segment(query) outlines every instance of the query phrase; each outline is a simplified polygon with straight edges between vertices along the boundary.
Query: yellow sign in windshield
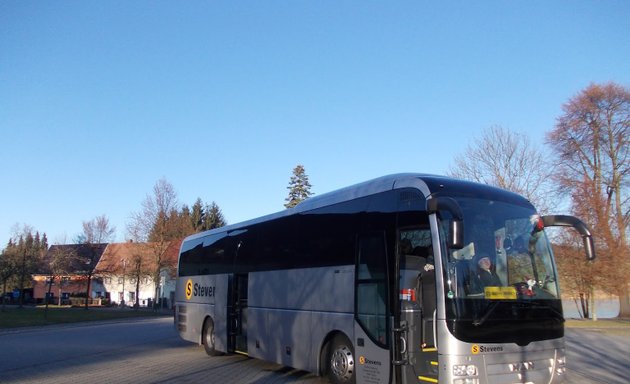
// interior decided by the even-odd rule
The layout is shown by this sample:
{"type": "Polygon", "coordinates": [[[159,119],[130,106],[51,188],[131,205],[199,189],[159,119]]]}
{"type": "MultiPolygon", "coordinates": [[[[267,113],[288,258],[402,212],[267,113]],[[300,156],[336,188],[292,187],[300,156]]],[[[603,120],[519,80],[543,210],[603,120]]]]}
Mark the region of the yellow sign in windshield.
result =
{"type": "Polygon", "coordinates": [[[485,287],[484,293],[486,299],[493,300],[517,300],[517,295],[516,288],[512,287],[498,287],[495,286],[491,287],[485,287]]]}

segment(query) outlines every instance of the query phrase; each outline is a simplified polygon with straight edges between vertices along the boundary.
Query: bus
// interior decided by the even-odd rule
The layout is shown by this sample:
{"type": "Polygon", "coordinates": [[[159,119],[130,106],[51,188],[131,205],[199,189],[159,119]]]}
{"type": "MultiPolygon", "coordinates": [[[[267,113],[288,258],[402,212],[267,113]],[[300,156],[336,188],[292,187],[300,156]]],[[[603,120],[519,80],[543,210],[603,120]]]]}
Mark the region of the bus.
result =
{"type": "Polygon", "coordinates": [[[179,257],[176,296],[175,325],[182,339],[202,345],[208,355],[237,353],[329,377],[330,383],[562,383],[566,374],[563,314],[555,262],[545,228],[553,226],[573,226],[584,240],[585,258],[595,259],[591,231],[577,218],[570,216],[541,216],[526,198],[499,188],[441,176],[418,174],[398,174],[383,177],[307,199],[293,208],[267,216],[189,236],[183,241],[179,257]],[[483,272],[494,276],[488,284],[483,272]]]}

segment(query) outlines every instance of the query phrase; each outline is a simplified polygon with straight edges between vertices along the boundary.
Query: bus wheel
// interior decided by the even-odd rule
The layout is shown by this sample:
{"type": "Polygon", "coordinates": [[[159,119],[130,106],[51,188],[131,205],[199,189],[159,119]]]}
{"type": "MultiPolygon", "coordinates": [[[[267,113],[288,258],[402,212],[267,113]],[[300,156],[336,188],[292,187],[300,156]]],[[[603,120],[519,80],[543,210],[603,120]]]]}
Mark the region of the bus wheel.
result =
{"type": "Polygon", "coordinates": [[[342,335],[338,335],[332,340],[329,350],[328,348],[327,365],[327,374],[331,383],[336,384],[351,384],[355,383],[355,364],[353,347],[348,339],[342,335]]]}
{"type": "Polygon", "coordinates": [[[215,342],[214,327],[212,319],[207,319],[204,323],[203,329],[202,340],[205,352],[210,356],[215,356],[219,355],[215,348],[215,342]]]}

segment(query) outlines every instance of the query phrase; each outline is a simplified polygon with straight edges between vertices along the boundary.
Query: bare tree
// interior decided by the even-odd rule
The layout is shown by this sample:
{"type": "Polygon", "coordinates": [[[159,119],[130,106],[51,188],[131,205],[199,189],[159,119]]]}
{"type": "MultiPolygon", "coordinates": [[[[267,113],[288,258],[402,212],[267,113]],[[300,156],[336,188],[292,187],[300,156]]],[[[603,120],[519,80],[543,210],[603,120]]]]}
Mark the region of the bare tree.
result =
{"type": "Polygon", "coordinates": [[[168,264],[165,256],[171,241],[175,239],[172,228],[173,221],[168,219],[172,217],[172,212],[177,212],[178,208],[177,195],[173,186],[166,179],[162,178],[153,186],[153,195],[147,195],[143,202],[141,211],[132,214],[131,222],[128,226],[128,232],[132,239],[139,242],[149,242],[153,249],[154,263],[154,269],[151,275],[155,286],[154,299],[156,303],[159,295],[160,274],[163,269],[172,269],[174,266],[168,264]]]}
{"type": "Polygon", "coordinates": [[[72,267],[78,260],[78,256],[74,249],[57,245],[53,245],[50,249],[50,259],[48,260],[48,294],[46,295],[45,306],[45,315],[46,317],[49,304],[49,298],[51,297],[52,287],[56,279],[58,280],[58,305],[61,305],[62,292],[64,283],[64,276],[68,276],[72,272],[72,267]]]}
{"type": "Polygon", "coordinates": [[[84,238],[84,243],[93,244],[106,243],[112,241],[116,230],[115,226],[110,225],[108,217],[104,214],[97,217],[92,220],[83,222],[83,233],[81,234],[84,238]]]}
{"type": "Polygon", "coordinates": [[[599,270],[602,263],[595,263],[584,259],[582,247],[582,239],[573,230],[564,231],[555,238],[556,242],[553,246],[554,253],[558,266],[558,272],[563,288],[563,295],[569,296],[575,303],[581,317],[588,318],[592,315],[595,315],[594,298],[595,288],[603,278],[603,274],[599,270]]]}
{"type": "Polygon", "coordinates": [[[95,267],[98,262],[104,248],[104,244],[112,239],[115,232],[115,227],[109,225],[109,220],[106,215],[101,215],[89,221],[83,221],[83,233],[79,235],[77,243],[85,244],[87,248],[87,252],[83,256],[84,258],[85,268],[83,272],[87,281],[86,288],[86,294],[85,309],[88,309],[91,287],[91,283],[95,267]]]}
{"type": "MultiPolygon", "coordinates": [[[[148,260],[145,260],[145,256],[146,252],[141,247],[132,256],[130,262],[130,270],[129,275],[132,279],[132,283],[135,284],[135,297],[134,308],[138,309],[140,304],[139,302],[140,292],[140,288],[141,280],[146,277],[152,277],[154,272],[149,263],[148,260]]],[[[152,249],[148,251],[151,253],[154,251],[152,249]]]]}
{"type": "Polygon", "coordinates": [[[496,186],[524,195],[542,212],[546,212],[550,204],[550,185],[548,181],[552,173],[550,165],[543,154],[542,150],[532,145],[529,139],[526,135],[514,132],[500,126],[493,126],[488,129],[484,130],[481,136],[474,139],[473,143],[469,144],[465,152],[455,158],[455,166],[450,169],[448,173],[451,176],[496,186]]]}
{"type": "Polygon", "coordinates": [[[153,193],[146,196],[142,203],[142,209],[138,212],[132,213],[131,221],[127,227],[128,233],[133,240],[139,242],[146,242],[151,241],[150,237],[155,231],[155,238],[167,232],[168,218],[172,210],[177,210],[178,206],[177,195],[173,186],[166,179],[162,178],[156,182],[153,188],[153,193]]]}
{"type": "Polygon", "coordinates": [[[548,134],[547,139],[557,155],[558,166],[555,175],[562,192],[570,196],[573,211],[589,223],[594,233],[604,271],[609,278],[600,284],[600,288],[610,291],[618,295],[620,299],[620,317],[630,317],[629,275],[630,271],[630,250],[628,244],[628,223],[629,219],[628,198],[628,177],[630,170],[630,93],[628,89],[614,83],[592,84],[572,98],[563,106],[563,114],[558,118],[555,128],[548,134]],[[603,260],[609,260],[606,266],[603,260]]]}

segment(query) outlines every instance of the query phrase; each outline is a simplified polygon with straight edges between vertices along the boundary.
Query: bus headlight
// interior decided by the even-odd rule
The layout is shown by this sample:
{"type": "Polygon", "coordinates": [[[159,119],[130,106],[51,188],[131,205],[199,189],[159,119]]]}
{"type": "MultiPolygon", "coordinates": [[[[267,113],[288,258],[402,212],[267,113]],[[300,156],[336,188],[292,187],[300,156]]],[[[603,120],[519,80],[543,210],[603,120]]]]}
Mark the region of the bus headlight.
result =
{"type": "Polygon", "coordinates": [[[477,374],[477,367],[474,365],[454,365],[453,368],[453,375],[456,376],[476,376],[477,374]]]}
{"type": "Polygon", "coordinates": [[[558,357],[556,361],[556,374],[559,375],[563,375],[566,371],[566,357],[562,356],[564,357],[558,357]]]}
{"type": "Polygon", "coordinates": [[[467,365],[453,365],[453,375],[461,378],[456,378],[453,380],[453,384],[478,384],[479,382],[477,377],[478,371],[476,365],[467,365]]]}

